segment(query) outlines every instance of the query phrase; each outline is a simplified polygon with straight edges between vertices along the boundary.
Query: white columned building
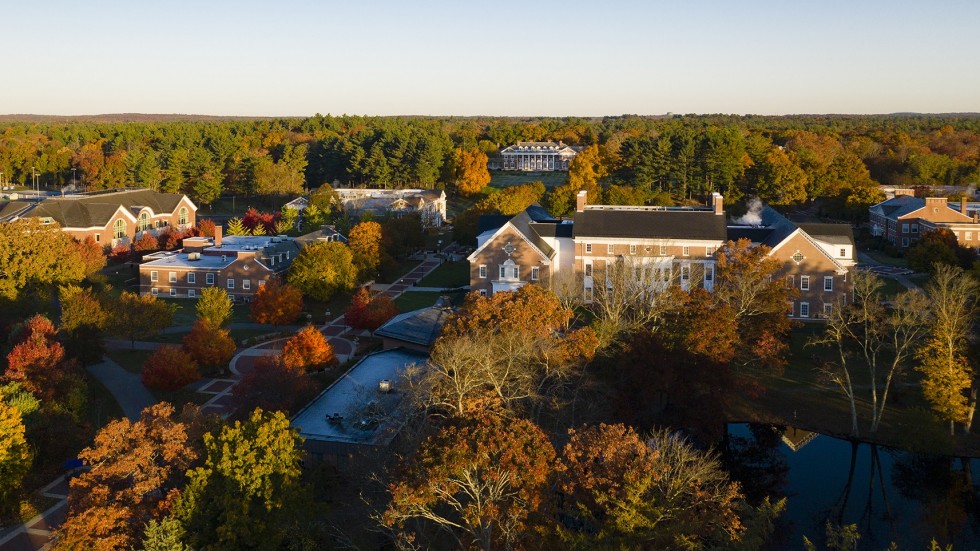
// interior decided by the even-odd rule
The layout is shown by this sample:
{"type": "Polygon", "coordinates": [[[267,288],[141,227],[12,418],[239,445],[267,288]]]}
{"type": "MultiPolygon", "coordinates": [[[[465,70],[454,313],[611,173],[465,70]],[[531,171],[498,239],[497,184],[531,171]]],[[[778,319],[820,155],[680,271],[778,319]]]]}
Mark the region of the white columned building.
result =
{"type": "Polygon", "coordinates": [[[567,171],[570,163],[577,153],[576,149],[561,142],[519,142],[500,151],[502,170],[537,171],[567,171]]]}

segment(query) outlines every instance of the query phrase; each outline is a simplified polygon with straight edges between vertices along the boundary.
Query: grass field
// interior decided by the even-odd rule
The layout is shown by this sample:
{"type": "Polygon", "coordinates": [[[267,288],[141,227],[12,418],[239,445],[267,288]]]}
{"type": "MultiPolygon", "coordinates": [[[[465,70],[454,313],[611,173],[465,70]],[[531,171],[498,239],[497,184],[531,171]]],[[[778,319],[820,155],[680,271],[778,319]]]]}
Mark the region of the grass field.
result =
{"type": "Polygon", "coordinates": [[[908,266],[905,258],[895,257],[886,254],[880,251],[867,251],[866,254],[876,261],[883,265],[907,268],[908,266]]]}
{"type": "Polygon", "coordinates": [[[460,303],[465,293],[458,292],[454,293],[426,292],[405,292],[393,301],[401,313],[432,306],[440,296],[446,295],[450,297],[455,305],[460,303]]]}
{"type": "Polygon", "coordinates": [[[419,281],[418,287],[457,288],[469,284],[470,268],[468,262],[448,262],[443,264],[419,281]]]}
{"type": "Polygon", "coordinates": [[[548,188],[556,187],[564,184],[567,177],[567,172],[552,171],[546,172],[537,172],[503,171],[498,170],[494,171],[490,171],[491,177],[490,187],[504,188],[536,181],[541,181],[548,188]]]}
{"type": "MultiPolygon", "coordinates": [[[[171,325],[175,326],[191,326],[197,320],[196,308],[197,300],[164,298],[160,297],[159,300],[178,306],[171,325]]],[[[242,322],[250,322],[248,305],[242,304],[233,305],[232,315],[229,323],[242,322]]]]}

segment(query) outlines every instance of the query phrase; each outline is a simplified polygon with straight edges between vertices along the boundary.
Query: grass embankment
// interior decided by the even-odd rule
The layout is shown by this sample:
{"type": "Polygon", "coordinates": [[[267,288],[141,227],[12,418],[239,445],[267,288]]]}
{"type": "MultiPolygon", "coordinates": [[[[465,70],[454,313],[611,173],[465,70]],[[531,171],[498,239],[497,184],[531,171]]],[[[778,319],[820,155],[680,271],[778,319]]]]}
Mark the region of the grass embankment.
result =
{"type": "MultiPolygon", "coordinates": [[[[760,382],[767,388],[763,396],[757,397],[740,396],[732,402],[731,422],[761,422],[792,426],[825,434],[847,437],[851,434],[851,413],[849,401],[837,385],[821,374],[820,366],[835,359],[834,349],[806,344],[825,329],[815,324],[793,330],[790,360],[782,373],[763,376],[760,382]]],[[[948,425],[941,423],[932,415],[919,387],[920,376],[916,371],[907,370],[893,380],[884,417],[877,433],[869,434],[871,418],[871,394],[868,370],[854,356],[850,360],[852,380],[855,388],[860,438],[892,447],[980,456],[980,434],[959,435],[951,439],[948,435],[948,425]]]]}
{"type": "Polygon", "coordinates": [[[495,170],[490,172],[491,178],[490,187],[499,188],[504,188],[528,183],[537,181],[541,181],[548,189],[564,185],[567,178],[567,172],[559,171],[526,172],[518,171],[509,171],[495,170]]]}

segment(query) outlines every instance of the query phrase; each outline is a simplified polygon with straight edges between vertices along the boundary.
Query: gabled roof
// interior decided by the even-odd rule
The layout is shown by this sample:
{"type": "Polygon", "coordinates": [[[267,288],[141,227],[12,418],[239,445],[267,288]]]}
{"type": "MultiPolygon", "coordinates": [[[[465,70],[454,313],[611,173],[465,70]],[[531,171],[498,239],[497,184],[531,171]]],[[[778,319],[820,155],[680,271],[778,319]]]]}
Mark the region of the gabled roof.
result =
{"type": "MultiPolygon", "coordinates": [[[[106,227],[121,206],[133,219],[142,208],[149,208],[155,214],[171,214],[185,196],[181,194],[169,194],[147,189],[138,190],[123,190],[57,197],[49,197],[38,203],[32,203],[16,201],[9,204],[0,212],[0,220],[7,221],[17,218],[30,217],[39,217],[50,218],[63,227],[75,228],[106,227]]],[[[192,211],[198,209],[191,204],[192,211]]]]}
{"type": "Polygon", "coordinates": [[[797,226],[815,239],[829,243],[838,244],[854,244],[853,230],[850,224],[824,223],[801,223],[797,226]]]}
{"type": "Polygon", "coordinates": [[[724,241],[727,236],[725,216],[715,214],[713,210],[700,208],[673,208],[631,207],[619,208],[603,206],[599,208],[586,206],[585,210],[574,214],[574,235],[576,239],[593,237],[602,238],[642,238],[676,240],[709,240],[724,241]]]}
{"type": "Polygon", "coordinates": [[[494,231],[506,224],[512,217],[504,215],[484,215],[479,217],[478,224],[478,234],[493,230],[494,231]]]}
{"type": "Polygon", "coordinates": [[[428,347],[432,346],[441,333],[442,328],[451,313],[451,308],[445,307],[440,302],[433,306],[400,314],[391,319],[374,332],[375,336],[385,337],[399,340],[428,347]]]}
{"type": "Polygon", "coordinates": [[[881,215],[892,220],[896,220],[900,217],[919,209],[925,206],[925,200],[909,195],[900,195],[869,207],[870,212],[881,215]]]}
{"type": "Polygon", "coordinates": [[[551,227],[562,224],[561,220],[555,218],[539,205],[534,204],[513,217],[501,217],[505,220],[496,227],[502,218],[498,216],[481,216],[479,224],[479,236],[490,232],[494,233],[487,240],[468,257],[470,261],[506,227],[513,227],[521,237],[546,259],[552,259],[556,251],[542,238],[561,231],[551,227]]]}

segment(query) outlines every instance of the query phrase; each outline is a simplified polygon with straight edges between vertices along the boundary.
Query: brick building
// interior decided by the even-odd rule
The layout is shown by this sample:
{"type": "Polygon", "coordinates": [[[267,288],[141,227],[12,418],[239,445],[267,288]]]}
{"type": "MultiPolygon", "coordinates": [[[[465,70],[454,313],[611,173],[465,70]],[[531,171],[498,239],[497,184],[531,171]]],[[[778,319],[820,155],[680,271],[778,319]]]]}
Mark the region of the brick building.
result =
{"type": "Polygon", "coordinates": [[[957,209],[950,205],[945,197],[916,198],[909,189],[895,189],[895,197],[869,207],[869,218],[873,235],[883,237],[900,249],[904,250],[914,244],[922,233],[939,228],[950,229],[956,236],[957,240],[963,247],[980,248],[980,224],[976,210],[969,210],[966,199],[962,199],[957,209]]]}
{"type": "Polygon", "coordinates": [[[195,225],[197,208],[186,195],[163,193],[147,189],[133,189],[97,192],[59,197],[48,197],[38,202],[28,201],[13,201],[0,208],[0,221],[6,222],[27,218],[37,218],[46,223],[56,223],[66,232],[80,240],[90,237],[107,247],[130,244],[145,232],[155,235],[170,227],[181,231],[195,225]]]}

